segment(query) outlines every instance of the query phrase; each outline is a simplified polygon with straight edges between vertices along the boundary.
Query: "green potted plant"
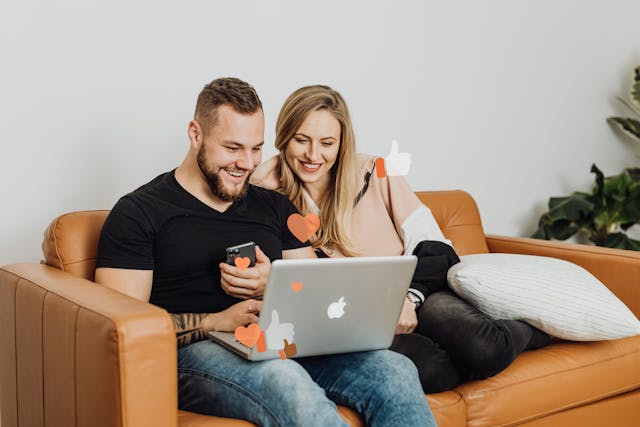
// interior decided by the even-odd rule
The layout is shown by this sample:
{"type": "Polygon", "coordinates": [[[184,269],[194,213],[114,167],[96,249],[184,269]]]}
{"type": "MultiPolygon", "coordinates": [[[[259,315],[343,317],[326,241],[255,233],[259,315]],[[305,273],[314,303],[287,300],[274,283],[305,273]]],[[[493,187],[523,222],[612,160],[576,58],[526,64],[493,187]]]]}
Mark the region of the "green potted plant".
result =
{"type": "MultiPolygon", "coordinates": [[[[605,178],[602,172],[593,164],[590,171],[595,174],[595,185],[590,193],[576,192],[566,197],[553,197],[549,199],[548,210],[539,219],[538,228],[531,237],[550,240],[551,239],[565,240],[579,232],[586,233],[590,241],[599,246],[635,250],[640,250],[640,240],[631,239],[626,233],[629,228],[640,222],[640,168],[629,168],[617,175],[605,178]]],[[[634,69],[634,81],[629,92],[629,100],[617,98],[635,117],[608,117],[608,121],[640,145],[640,65],[634,69]]]]}
{"type": "Polygon", "coordinates": [[[626,235],[626,231],[632,226],[640,221],[640,168],[627,169],[615,176],[605,178],[603,173],[593,164],[590,171],[595,174],[595,185],[591,193],[576,192],[566,197],[553,197],[549,199],[549,210],[540,217],[538,228],[531,237],[550,240],[551,239],[565,240],[579,232],[585,232],[591,242],[599,246],[635,250],[640,250],[640,240],[635,240],[626,235]]]}

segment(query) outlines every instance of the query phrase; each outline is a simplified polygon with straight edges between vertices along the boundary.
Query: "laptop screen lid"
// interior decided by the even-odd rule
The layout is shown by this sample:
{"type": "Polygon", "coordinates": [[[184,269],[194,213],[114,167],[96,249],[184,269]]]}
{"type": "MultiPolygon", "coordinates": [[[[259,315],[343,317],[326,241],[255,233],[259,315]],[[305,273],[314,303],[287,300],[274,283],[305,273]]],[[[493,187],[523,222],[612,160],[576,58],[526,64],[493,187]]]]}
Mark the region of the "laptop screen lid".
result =
{"type": "Polygon", "coordinates": [[[417,257],[407,256],[364,257],[309,259],[277,260],[272,263],[269,281],[265,292],[259,325],[265,336],[267,351],[258,352],[254,346],[249,357],[252,361],[277,357],[278,350],[288,352],[287,357],[298,357],[388,348],[392,342],[398,318],[417,263],[417,257]]]}

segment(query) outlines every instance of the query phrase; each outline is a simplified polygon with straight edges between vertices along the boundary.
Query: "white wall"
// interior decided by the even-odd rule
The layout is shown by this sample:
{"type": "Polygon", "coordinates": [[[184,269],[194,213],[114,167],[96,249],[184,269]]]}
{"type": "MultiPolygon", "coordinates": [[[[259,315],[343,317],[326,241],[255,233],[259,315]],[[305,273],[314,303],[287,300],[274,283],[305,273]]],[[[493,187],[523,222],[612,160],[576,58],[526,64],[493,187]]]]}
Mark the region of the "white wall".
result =
{"type": "Polygon", "coordinates": [[[401,149],[413,154],[414,164],[408,178],[414,189],[466,189],[477,199],[487,232],[515,235],[530,235],[549,196],[590,188],[590,163],[595,162],[609,175],[636,163],[630,146],[620,141],[605,122],[605,117],[619,111],[612,98],[626,92],[633,66],[640,62],[637,22],[640,6],[638,0],[434,1],[212,1],[151,1],[23,0],[0,5],[0,132],[1,156],[0,263],[39,260],[42,231],[54,216],[71,210],[110,208],[119,196],[180,163],[187,149],[186,128],[200,87],[214,78],[231,75],[246,79],[258,89],[266,110],[268,148],[265,155],[272,155],[273,123],[285,96],[303,84],[326,83],[341,91],[352,108],[360,150],[385,156],[392,138],[399,139],[401,149]]]}

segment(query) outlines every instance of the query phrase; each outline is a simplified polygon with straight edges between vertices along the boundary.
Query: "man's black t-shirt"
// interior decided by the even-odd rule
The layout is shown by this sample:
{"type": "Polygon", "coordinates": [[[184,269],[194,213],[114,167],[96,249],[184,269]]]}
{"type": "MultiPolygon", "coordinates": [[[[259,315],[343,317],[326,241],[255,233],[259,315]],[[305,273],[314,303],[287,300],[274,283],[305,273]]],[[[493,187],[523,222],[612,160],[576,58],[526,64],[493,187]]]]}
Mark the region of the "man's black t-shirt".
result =
{"type": "Polygon", "coordinates": [[[271,261],[281,258],[282,251],[308,246],[309,242],[301,243],[287,228],[287,218],[298,210],[285,196],[273,191],[250,185],[246,197],[233,203],[225,212],[219,212],[206,205],[182,188],[175,178],[175,170],[157,177],[147,184],[121,198],[110,213],[101,232],[98,250],[97,267],[148,270],[153,270],[153,283],[150,302],[174,313],[206,313],[219,312],[240,301],[226,294],[221,287],[219,263],[226,261],[226,247],[253,241],[258,245],[271,261]]]}

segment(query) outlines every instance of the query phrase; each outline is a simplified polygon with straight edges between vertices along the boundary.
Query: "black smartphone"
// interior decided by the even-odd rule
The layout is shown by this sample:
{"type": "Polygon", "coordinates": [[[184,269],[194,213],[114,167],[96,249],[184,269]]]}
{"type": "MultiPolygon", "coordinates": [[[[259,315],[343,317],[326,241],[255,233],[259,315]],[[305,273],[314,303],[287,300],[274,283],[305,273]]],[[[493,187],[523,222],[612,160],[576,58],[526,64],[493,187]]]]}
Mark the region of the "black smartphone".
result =
{"type": "Polygon", "coordinates": [[[235,265],[235,258],[249,258],[249,267],[253,267],[255,264],[256,255],[255,257],[255,242],[248,242],[246,243],[226,248],[226,262],[231,265],[235,265]]]}

